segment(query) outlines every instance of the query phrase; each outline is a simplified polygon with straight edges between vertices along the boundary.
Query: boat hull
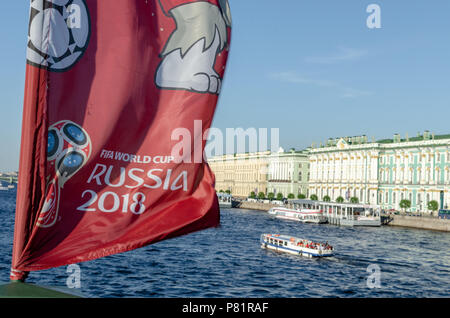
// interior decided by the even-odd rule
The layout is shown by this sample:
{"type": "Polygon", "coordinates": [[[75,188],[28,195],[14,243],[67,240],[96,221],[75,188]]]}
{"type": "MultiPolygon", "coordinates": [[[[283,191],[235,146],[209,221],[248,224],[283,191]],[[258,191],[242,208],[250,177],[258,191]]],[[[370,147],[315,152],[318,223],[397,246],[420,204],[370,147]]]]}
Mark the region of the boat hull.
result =
{"type": "Polygon", "coordinates": [[[355,220],[341,219],[340,221],[340,225],[345,226],[370,226],[377,227],[381,226],[381,221],[380,219],[368,220],[370,219],[362,220],[355,220]]]}
{"type": "Polygon", "coordinates": [[[266,243],[262,243],[260,248],[267,249],[287,253],[295,255],[303,256],[311,258],[316,257],[328,257],[333,256],[333,253],[324,251],[320,251],[316,252],[316,251],[310,249],[298,250],[286,247],[274,245],[275,244],[266,243]]]}
{"type": "Polygon", "coordinates": [[[291,209],[283,208],[272,208],[267,212],[272,215],[278,218],[288,220],[296,221],[304,223],[308,223],[317,224],[327,223],[327,219],[324,217],[322,212],[318,210],[304,211],[300,211],[291,209]]]}
{"type": "Polygon", "coordinates": [[[219,202],[219,207],[222,208],[232,208],[232,203],[230,202],[219,202]]]}
{"type": "Polygon", "coordinates": [[[304,245],[300,246],[298,243],[303,240],[297,238],[291,237],[288,238],[284,236],[276,235],[267,235],[263,234],[261,238],[261,248],[266,249],[273,250],[278,252],[282,252],[290,254],[303,256],[311,258],[316,257],[329,257],[334,255],[334,249],[318,248],[311,248],[304,245]]]}

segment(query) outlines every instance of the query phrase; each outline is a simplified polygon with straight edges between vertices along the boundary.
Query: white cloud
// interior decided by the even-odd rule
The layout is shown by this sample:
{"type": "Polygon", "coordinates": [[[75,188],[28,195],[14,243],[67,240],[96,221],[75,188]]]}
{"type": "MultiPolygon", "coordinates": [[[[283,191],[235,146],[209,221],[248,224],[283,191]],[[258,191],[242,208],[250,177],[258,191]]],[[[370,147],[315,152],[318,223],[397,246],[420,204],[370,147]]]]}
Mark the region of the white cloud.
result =
{"type": "Polygon", "coordinates": [[[373,93],[369,91],[357,89],[343,85],[337,82],[333,81],[317,79],[309,78],[292,71],[284,71],[280,72],[275,72],[268,75],[273,80],[281,82],[294,84],[305,85],[311,85],[321,87],[333,88],[339,92],[338,94],[340,98],[356,98],[358,97],[372,95],[373,93]]]}
{"type": "Polygon", "coordinates": [[[368,96],[373,94],[372,92],[368,91],[351,88],[347,87],[348,88],[343,88],[344,90],[343,94],[340,96],[343,98],[354,98],[362,96],[368,96]]]}
{"type": "Polygon", "coordinates": [[[268,76],[271,78],[278,81],[291,83],[298,84],[310,84],[318,86],[325,86],[327,87],[336,86],[336,83],[332,81],[322,80],[318,80],[304,77],[294,72],[288,71],[284,71],[286,72],[280,72],[272,73],[268,76]]]}
{"type": "Polygon", "coordinates": [[[320,57],[309,57],[305,58],[305,62],[311,63],[326,64],[331,64],[340,62],[345,61],[349,61],[356,60],[368,54],[367,50],[350,48],[344,47],[338,47],[338,52],[328,56],[320,57]]]}

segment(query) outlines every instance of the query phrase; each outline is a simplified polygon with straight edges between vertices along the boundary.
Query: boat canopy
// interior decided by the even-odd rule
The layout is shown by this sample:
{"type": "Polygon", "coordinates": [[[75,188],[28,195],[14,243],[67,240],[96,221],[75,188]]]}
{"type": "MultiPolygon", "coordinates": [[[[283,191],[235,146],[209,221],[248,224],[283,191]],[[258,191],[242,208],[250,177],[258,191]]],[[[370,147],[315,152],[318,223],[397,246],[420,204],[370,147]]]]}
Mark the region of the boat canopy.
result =
{"type": "Polygon", "coordinates": [[[288,200],[289,203],[298,204],[304,204],[304,205],[308,204],[312,205],[316,205],[320,203],[319,201],[304,199],[292,199],[288,200]]]}
{"type": "Polygon", "coordinates": [[[218,192],[216,193],[219,198],[231,198],[232,196],[231,194],[218,192]]]}
{"type": "Polygon", "coordinates": [[[293,200],[288,200],[289,203],[296,204],[305,204],[303,205],[309,204],[313,205],[330,206],[334,206],[352,208],[357,208],[370,209],[368,208],[374,209],[378,209],[379,207],[380,206],[358,203],[340,203],[332,202],[320,201],[304,199],[291,199],[293,200]]]}

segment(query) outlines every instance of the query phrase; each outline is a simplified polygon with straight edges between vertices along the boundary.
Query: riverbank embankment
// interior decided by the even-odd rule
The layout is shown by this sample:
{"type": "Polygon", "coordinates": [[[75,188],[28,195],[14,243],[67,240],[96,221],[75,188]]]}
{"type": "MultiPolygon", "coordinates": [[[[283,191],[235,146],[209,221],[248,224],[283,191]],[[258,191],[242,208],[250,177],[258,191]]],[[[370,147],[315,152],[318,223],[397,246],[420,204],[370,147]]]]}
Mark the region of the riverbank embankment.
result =
{"type": "Polygon", "coordinates": [[[280,205],[267,203],[259,202],[241,201],[234,204],[233,203],[233,207],[243,209],[258,210],[267,211],[271,208],[273,207],[277,207],[280,205]]]}
{"type": "MultiPolygon", "coordinates": [[[[436,217],[429,217],[398,215],[390,215],[384,217],[385,221],[383,223],[389,226],[396,226],[439,231],[450,232],[450,219],[440,219],[436,217]]],[[[277,207],[280,205],[260,202],[256,202],[242,201],[240,202],[236,202],[233,206],[237,208],[246,209],[267,211],[273,207],[277,207]]]]}
{"type": "Polygon", "coordinates": [[[436,217],[418,216],[396,215],[392,215],[387,223],[388,226],[397,226],[413,228],[422,229],[441,231],[450,232],[450,219],[440,219],[436,217]]]}

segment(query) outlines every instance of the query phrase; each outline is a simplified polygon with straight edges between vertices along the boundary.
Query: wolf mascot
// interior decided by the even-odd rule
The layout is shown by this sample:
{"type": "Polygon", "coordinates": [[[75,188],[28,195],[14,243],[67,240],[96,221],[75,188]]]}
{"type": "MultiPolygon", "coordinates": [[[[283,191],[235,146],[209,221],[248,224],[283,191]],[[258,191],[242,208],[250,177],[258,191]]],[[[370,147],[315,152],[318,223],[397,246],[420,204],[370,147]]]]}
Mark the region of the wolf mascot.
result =
{"type": "Polygon", "coordinates": [[[165,15],[174,19],[177,28],[173,31],[160,54],[162,60],[157,69],[155,79],[156,85],[161,89],[173,89],[186,90],[201,93],[219,94],[221,87],[221,78],[214,68],[216,58],[222,51],[228,47],[229,40],[227,27],[231,28],[231,15],[228,0],[193,1],[179,0],[159,0],[161,8],[165,15]]]}

